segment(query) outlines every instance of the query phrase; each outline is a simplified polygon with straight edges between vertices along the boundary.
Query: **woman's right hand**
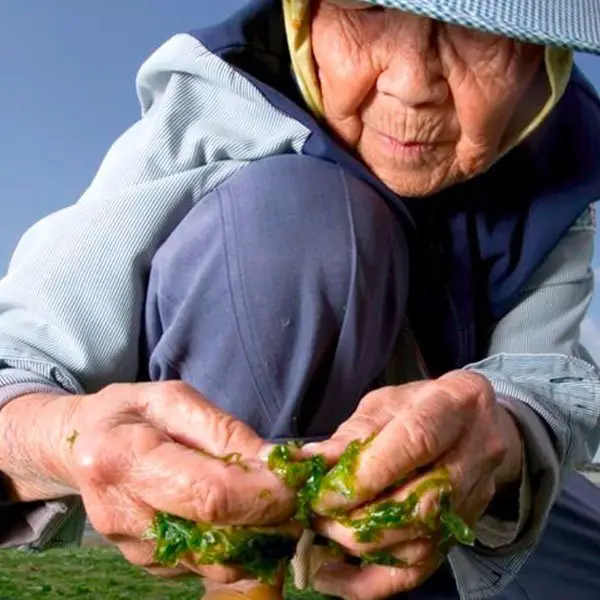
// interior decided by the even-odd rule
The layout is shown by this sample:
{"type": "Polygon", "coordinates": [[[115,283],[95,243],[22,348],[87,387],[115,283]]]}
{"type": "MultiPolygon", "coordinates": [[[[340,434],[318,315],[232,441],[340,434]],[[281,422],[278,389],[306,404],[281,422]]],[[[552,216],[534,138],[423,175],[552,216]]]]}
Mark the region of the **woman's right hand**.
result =
{"type": "Polygon", "coordinates": [[[23,500],[75,493],[81,495],[89,518],[95,529],[117,545],[130,562],[163,575],[177,574],[187,568],[215,580],[234,580],[238,574],[234,569],[195,566],[188,561],[171,573],[153,562],[153,542],[143,540],[157,511],[164,511],[194,521],[203,521],[218,525],[269,525],[285,522],[293,514],[295,496],[258,457],[268,445],[246,425],[216,408],[192,388],[181,382],[114,384],[95,394],[73,397],[25,396],[12,401],[0,413],[0,439],[7,430],[8,448],[0,446],[0,469],[10,477],[23,500]],[[37,471],[37,481],[31,481],[24,464],[21,469],[7,461],[5,449],[12,454],[23,445],[20,456],[27,457],[31,471],[37,471]],[[243,465],[224,461],[220,457],[239,452],[243,465]]]}

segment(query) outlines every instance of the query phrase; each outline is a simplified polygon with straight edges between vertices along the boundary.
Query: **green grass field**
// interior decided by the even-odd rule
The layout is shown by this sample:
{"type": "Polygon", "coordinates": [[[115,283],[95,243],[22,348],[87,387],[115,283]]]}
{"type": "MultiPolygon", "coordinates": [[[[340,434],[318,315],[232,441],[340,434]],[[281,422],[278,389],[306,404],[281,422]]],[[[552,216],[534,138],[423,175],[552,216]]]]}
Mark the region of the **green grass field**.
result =
{"type": "Polygon", "coordinates": [[[73,598],[83,599],[124,600],[197,600],[201,593],[200,581],[190,579],[174,581],[162,580],[151,576],[127,563],[118,552],[109,548],[89,548],[73,551],[53,550],[40,554],[33,554],[9,550],[0,550],[0,600],[53,600],[73,598]]]}
{"type": "MultiPolygon", "coordinates": [[[[86,600],[197,600],[203,591],[198,579],[163,580],[149,575],[139,569],[128,564],[115,549],[104,547],[94,547],[76,550],[52,550],[37,555],[13,550],[0,550],[0,600],[54,600],[74,598],[86,600]]],[[[325,600],[325,597],[312,593],[287,593],[288,600],[325,600]]]]}

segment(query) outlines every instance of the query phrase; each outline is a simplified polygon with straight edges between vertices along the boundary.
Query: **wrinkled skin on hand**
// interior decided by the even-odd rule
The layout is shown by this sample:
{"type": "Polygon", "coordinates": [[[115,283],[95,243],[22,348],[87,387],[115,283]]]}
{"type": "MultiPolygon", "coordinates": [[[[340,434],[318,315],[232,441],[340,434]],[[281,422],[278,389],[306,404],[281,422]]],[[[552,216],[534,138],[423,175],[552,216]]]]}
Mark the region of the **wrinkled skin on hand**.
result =
{"type": "MultiPolygon", "coordinates": [[[[336,562],[346,554],[356,553],[365,565],[411,568],[424,561],[439,561],[449,543],[473,544],[473,532],[460,517],[452,512],[452,485],[448,469],[438,468],[418,476],[411,476],[409,486],[406,478],[386,487],[382,495],[357,509],[353,506],[347,511],[337,508],[327,513],[349,538],[344,542],[338,539],[336,562]],[[402,531],[407,539],[420,541],[394,551],[394,538],[402,531]],[[393,494],[398,488],[404,488],[402,494],[393,494]]],[[[295,538],[287,535],[281,526],[272,531],[247,527],[218,527],[202,522],[186,521],[160,512],[153,521],[152,537],[156,543],[156,559],[163,564],[176,564],[182,555],[191,555],[200,564],[237,565],[263,582],[277,585],[281,568],[295,553],[295,538]]],[[[349,441],[330,469],[321,454],[307,455],[295,445],[275,446],[269,453],[267,463],[270,469],[296,493],[297,504],[294,519],[304,527],[313,528],[315,524],[314,509],[332,496],[352,501],[359,493],[357,471],[365,453],[377,438],[377,432],[372,432],[367,439],[349,441]]],[[[303,571],[313,554],[305,556],[303,571]]],[[[246,580],[244,589],[253,589],[246,580]]],[[[414,390],[421,386],[406,386],[414,390]]]]}
{"type": "Polygon", "coordinates": [[[142,540],[158,510],[186,519],[219,525],[244,525],[261,526],[288,521],[294,510],[294,494],[257,458],[264,448],[264,441],[242,423],[213,406],[186,384],[178,382],[154,383],[109,386],[97,394],[81,397],[71,412],[68,429],[71,433],[64,441],[64,463],[72,487],[81,494],[90,520],[97,531],[116,544],[129,561],[161,575],[177,575],[191,570],[216,580],[233,580],[240,576],[235,570],[217,566],[199,566],[190,558],[185,558],[176,566],[164,568],[154,562],[152,541],[142,540]],[[241,460],[225,461],[221,457],[230,455],[238,456],[241,460]]]}
{"type": "Polygon", "coordinates": [[[358,568],[344,563],[323,567],[314,579],[315,588],[322,593],[360,600],[376,600],[416,587],[424,582],[438,567],[442,558],[439,551],[439,542],[426,525],[429,518],[440,510],[440,486],[431,486],[423,495],[419,507],[421,524],[382,531],[380,535],[358,539],[351,520],[362,518],[382,502],[404,501],[436,472],[431,469],[445,469],[450,480],[452,508],[471,526],[480,519],[499,487],[519,479],[522,466],[522,444],[519,432],[510,415],[497,403],[493,389],[484,377],[463,370],[447,374],[436,381],[420,382],[376,390],[363,399],[355,412],[328,441],[304,447],[303,452],[324,454],[330,464],[335,464],[351,440],[372,438],[357,457],[352,493],[342,493],[330,489],[321,495],[312,507],[322,516],[314,522],[316,531],[340,544],[347,554],[359,556],[369,553],[384,553],[403,564],[402,568],[374,565],[358,568]],[[348,515],[344,520],[337,517],[341,513],[348,515]]]}

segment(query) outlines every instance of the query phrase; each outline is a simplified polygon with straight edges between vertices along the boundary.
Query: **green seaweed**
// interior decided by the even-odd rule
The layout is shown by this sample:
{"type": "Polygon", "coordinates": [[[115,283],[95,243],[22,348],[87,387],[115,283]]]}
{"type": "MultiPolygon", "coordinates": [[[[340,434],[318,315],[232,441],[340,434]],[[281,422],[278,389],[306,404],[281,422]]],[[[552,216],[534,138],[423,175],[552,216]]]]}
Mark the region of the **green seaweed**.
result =
{"type": "Polygon", "coordinates": [[[244,461],[241,453],[237,452],[232,453],[228,454],[221,458],[223,462],[229,465],[234,465],[238,466],[244,470],[244,471],[249,472],[250,468],[244,461]]]}
{"type": "Polygon", "coordinates": [[[356,519],[344,518],[343,523],[354,530],[355,539],[363,544],[376,541],[383,531],[398,529],[413,525],[425,526],[432,534],[441,529],[441,543],[445,546],[455,541],[465,545],[473,545],[475,537],[474,533],[462,519],[451,510],[450,502],[452,487],[448,472],[441,468],[425,480],[411,493],[403,501],[389,500],[376,503],[367,508],[364,515],[356,519]],[[439,513],[430,515],[424,519],[419,515],[419,507],[422,495],[431,490],[440,490],[440,506],[439,513]]]}
{"type": "MultiPolygon", "coordinates": [[[[155,559],[159,564],[174,565],[184,556],[190,556],[199,564],[218,564],[236,566],[262,581],[272,582],[283,563],[289,562],[295,551],[296,539],[290,534],[242,526],[216,527],[206,523],[196,523],[161,512],[155,516],[148,538],[156,542],[155,559]]],[[[360,518],[350,518],[346,515],[336,513],[336,518],[343,524],[352,529],[358,542],[373,542],[385,530],[396,529],[415,524],[424,525],[434,534],[439,530],[441,539],[440,546],[445,548],[455,542],[472,546],[474,542],[474,533],[459,516],[452,512],[450,502],[452,487],[447,471],[439,470],[424,481],[403,501],[387,500],[369,506],[360,518]],[[424,520],[419,515],[419,505],[422,495],[430,489],[440,489],[440,512],[424,520]]],[[[360,452],[370,440],[350,442],[335,467],[328,471],[324,457],[297,458],[296,446],[292,444],[275,446],[268,459],[268,466],[288,487],[296,492],[296,509],[294,518],[306,528],[310,528],[313,516],[312,506],[324,493],[335,491],[350,499],[356,494],[355,473],[360,452]]],[[[363,564],[382,564],[390,566],[403,566],[403,562],[384,552],[370,552],[361,557],[363,564]]],[[[229,455],[222,459],[228,463],[246,467],[238,455],[229,455]]]]}
{"type": "Polygon", "coordinates": [[[228,565],[241,567],[249,574],[264,582],[272,583],[281,565],[294,554],[297,538],[281,533],[267,532],[243,526],[215,527],[206,523],[196,523],[161,512],[156,515],[152,525],[152,529],[147,538],[155,541],[155,559],[161,564],[167,566],[175,565],[184,556],[191,556],[198,565],[228,565]]]}
{"type": "Polygon", "coordinates": [[[66,439],[67,443],[69,446],[71,450],[72,450],[76,441],[79,436],[79,432],[77,430],[73,430],[66,439]]]}
{"type": "Polygon", "coordinates": [[[355,477],[358,460],[361,451],[368,442],[355,441],[350,442],[333,468],[327,472],[323,480],[318,494],[318,498],[329,492],[335,492],[350,500],[356,497],[356,486],[355,477]]]}
{"type": "Polygon", "coordinates": [[[276,446],[269,455],[268,466],[288,487],[296,491],[297,495],[297,503],[294,518],[306,528],[310,528],[312,519],[312,505],[318,494],[327,471],[327,466],[324,457],[318,455],[312,457],[295,460],[294,455],[295,446],[287,444],[276,446]]]}
{"type": "Polygon", "coordinates": [[[373,551],[375,552],[363,553],[361,556],[361,563],[364,565],[374,565],[389,566],[399,568],[408,566],[406,561],[395,557],[387,551],[373,551]]]}
{"type": "Polygon", "coordinates": [[[473,546],[475,542],[475,533],[473,529],[467,525],[463,519],[448,509],[443,509],[440,515],[440,523],[441,537],[440,544],[445,545],[454,541],[462,545],[473,546]]]}

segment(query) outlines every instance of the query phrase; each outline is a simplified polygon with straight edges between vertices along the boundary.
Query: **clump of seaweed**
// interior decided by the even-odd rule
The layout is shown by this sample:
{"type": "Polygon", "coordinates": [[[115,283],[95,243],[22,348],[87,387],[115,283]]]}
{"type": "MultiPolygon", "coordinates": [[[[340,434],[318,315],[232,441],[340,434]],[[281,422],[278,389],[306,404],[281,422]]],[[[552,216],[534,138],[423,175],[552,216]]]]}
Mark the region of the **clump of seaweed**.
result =
{"type": "MultiPolygon", "coordinates": [[[[219,564],[240,567],[252,576],[264,582],[273,582],[282,566],[293,557],[297,540],[292,534],[281,531],[239,526],[221,527],[202,522],[196,523],[162,512],[156,514],[147,537],[155,541],[155,560],[160,564],[171,567],[184,557],[203,565],[219,564]]],[[[422,525],[439,534],[442,549],[453,543],[473,545],[475,537],[474,532],[451,508],[452,487],[448,472],[442,469],[434,472],[402,501],[388,500],[370,505],[358,519],[339,515],[340,522],[354,530],[357,541],[368,542],[375,540],[384,530],[396,529],[416,524],[422,525]],[[419,514],[419,505],[422,495],[431,490],[438,491],[440,499],[438,514],[424,522],[419,514]]],[[[324,457],[318,456],[297,459],[297,446],[293,444],[276,445],[269,457],[268,466],[288,487],[296,492],[297,503],[294,519],[310,530],[313,517],[313,504],[325,493],[333,491],[351,499],[356,492],[355,474],[360,453],[370,440],[356,441],[349,444],[334,467],[328,469],[324,457]]],[[[382,551],[363,555],[363,564],[402,565],[382,551]]],[[[241,464],[240,456],[225,457],[226,462],[241,464]]]]}

